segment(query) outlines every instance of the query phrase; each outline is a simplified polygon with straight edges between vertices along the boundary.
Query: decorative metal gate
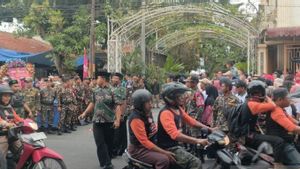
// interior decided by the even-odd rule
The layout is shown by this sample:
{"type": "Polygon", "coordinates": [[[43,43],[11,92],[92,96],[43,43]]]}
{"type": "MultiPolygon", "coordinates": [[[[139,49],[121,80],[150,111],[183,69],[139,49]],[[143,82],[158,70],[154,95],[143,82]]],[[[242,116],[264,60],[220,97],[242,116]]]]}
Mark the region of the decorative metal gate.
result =
{"type": "Polygon", "coordinates": [[[289,60],[289,66],[288,66],[290,71],[294,73],[295,73],[295,72],[300,70],[300,45],[292,45],[287,47],[287,52],[289,60]]]}

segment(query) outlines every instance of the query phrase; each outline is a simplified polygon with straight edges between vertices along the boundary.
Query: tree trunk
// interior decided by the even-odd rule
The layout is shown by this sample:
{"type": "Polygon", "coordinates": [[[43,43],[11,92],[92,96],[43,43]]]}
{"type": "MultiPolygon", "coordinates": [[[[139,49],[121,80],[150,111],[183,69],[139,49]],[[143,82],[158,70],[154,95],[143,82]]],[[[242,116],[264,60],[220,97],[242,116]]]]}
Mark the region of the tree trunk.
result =
{"type": "Polygon", "coordinates": [[[57,70],[60,76],[61,75],[64,73],[63,64],[63,58],[62,60],[63,56],[59,55],[55,55],[54,58],[54,63],[57,70]]]}

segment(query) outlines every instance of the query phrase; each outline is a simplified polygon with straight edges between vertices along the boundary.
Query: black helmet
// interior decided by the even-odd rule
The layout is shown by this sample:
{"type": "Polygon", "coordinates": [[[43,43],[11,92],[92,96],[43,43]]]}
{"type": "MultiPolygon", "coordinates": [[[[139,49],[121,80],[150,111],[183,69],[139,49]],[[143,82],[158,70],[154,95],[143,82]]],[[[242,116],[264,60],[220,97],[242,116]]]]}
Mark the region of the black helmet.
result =
{"type": "Polygon", "coordinates": [[[14,93],[9,86],[5,85],[1,85],[0,88],[0,95],[5,94],[12,94],[10,95],[14,94],[14,93]]]}
{"type": "Polygon", "coordinates": [[[263,95],[261,96],[264,97],[266,96],[266,84],[263,82],[259,80],[255,80],[251,81],[248,85],[247,90],[248,96],[250,96],[250,97],[254,95],[259,93],[263,95]]]}
{"type": "Polygon", "coordinates": [[[189,91],[189,90],[186,86],[181,83],[175,82],[171,82],[164,85],[163,84],[162,90],[162,94],[161,92],[162,97],[166,104],[167,104],[171,105],[176,106],[176,97],[179,95],[183,94],[187,91],[189,91]]]}
{"type": "Polygon", "coordinates": [[[139,89],[135,91],[132,95],[133,105],[135,109],[142,111],[144,110],[144,105],[145,103],[150,101],[152,99],[152,95],[148,90],[144,89],[139,89]]]}

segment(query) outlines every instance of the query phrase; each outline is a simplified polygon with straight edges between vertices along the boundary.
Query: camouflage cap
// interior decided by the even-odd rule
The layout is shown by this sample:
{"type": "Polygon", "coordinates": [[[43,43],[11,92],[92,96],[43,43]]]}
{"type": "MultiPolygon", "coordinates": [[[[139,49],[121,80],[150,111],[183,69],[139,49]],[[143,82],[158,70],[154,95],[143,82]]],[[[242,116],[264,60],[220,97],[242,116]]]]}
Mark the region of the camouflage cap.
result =
{"type": "Polygon", "coordinates": [[[9,81],[9,86],[11,86],[15,84],[18,84],[18,80],[13,79],[9,81]]]}
{"type": "Polygon", "coordinates": [[[62,75],[62,81],[65,82],[66,82],[72,79],[73,78],[69,75],[65,74],[66,75],[62,75]]]}
{"type": "Polygon", "coordinates": [[[33,80],[31,77],[27,77],[27,79],[26,77],[24,81],[27,83],[31,83],[33,80]]]}

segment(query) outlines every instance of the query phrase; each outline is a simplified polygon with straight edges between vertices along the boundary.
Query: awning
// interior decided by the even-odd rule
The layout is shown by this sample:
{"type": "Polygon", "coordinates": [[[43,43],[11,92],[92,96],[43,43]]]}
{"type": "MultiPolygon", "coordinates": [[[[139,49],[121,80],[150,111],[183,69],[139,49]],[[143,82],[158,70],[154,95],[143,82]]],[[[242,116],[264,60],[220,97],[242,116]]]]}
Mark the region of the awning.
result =
{"type": "Polygon", "coordinates": [[[300,27],[282,27],[280,28],[270,28],[266,29],[265,35],[267,39],[280,39],[278,38],[287,39],[296,38],[300,38],[300,27]]]}
{"type": "Polygon", "coordinates": [[[4,62],[17,59],[21,59],[27,62],[33,63],[36,64],[45,65],[49,66],[53,65],[53,63],[50,59],[45,56],[51,52],[49,51],[48,51],[40,53],[31,53],[19,52],[11,50],[0,48],[0,61],[4,62]]]}

